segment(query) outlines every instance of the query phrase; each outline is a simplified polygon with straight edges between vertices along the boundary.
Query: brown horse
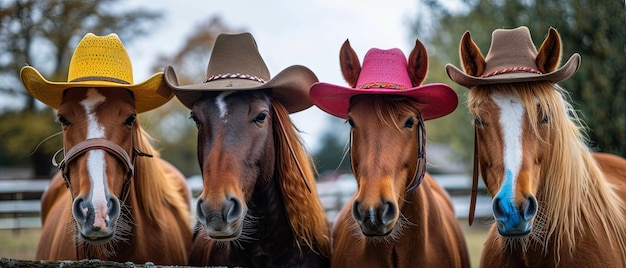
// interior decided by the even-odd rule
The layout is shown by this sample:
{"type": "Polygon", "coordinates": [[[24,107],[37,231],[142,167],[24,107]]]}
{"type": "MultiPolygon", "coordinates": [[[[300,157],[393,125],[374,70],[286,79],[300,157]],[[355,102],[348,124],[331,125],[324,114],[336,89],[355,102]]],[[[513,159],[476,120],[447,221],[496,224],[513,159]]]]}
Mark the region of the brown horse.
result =
{"type": "MultiPolygon", "coordinates": [[[[352,128],[350,153],[353,171],[358,184],[358,191],[341,211],[332,232],[333,242],[332,267],[469,267],[469,256],[462,231],[455,217],[452,203],[447,192],[426,172],[425,151],[425,132],[422,115],[422,105],[412,98],[401,96],[377,95],[355,95],[350,101],[347,119],[352,128]]],[[[426,50],[419,39],[409,57],[408,69],[413,87],[420,85],[425,77],[428,64],[426,50]]],[[[356,88],[361,67],[355,52],[346,41],[342,47],[340,55],[341,68],[345,79],[352,88],[356,88]]]]}
{"type": "Polygon", "coordinates": [[[149,142],[149,138],[140,126],[136,117],[135,102],[132,92],[124,88],[68,88],[65,92],[58,110],[58,121],[62,124],[64,140],[65,156],[61,164],[62,171],[55,175],[42,197],[42,208],[41,213],[43,228],[36,255],[37,259],[56,260],[66,260],[97,259],[140,263],[151,262],[164,265],[185,265],[192,239],[189,210],[190,193],[183,175],[171,165],[160,158],[149,142]]]}
{"type": "MultiPolygon", "coordinates": [[[[548,81],[530,81],[526,82],[489,84],[470,87],[468,109],[475,119],[479,165],[482,177],[493,200],[493,212],[495,223],[491,228],[483,253],[481,267],[626,267],[626,221],[624,204],[626,197],[626,160],[616,156],[591,152],[587,145],[582,123],[567,100],[568,93],[555,83],[548,81]]],[[[556,30],[552,28],[535,56],[539,74],[548,74],[554,72],[560,62],[561,40],[556,30]]],[[[467,75],[479,77],[485,69],[485,59],[467,32],[461,40],[461,58],[467,75]]]]}
{"type": "Polygon", "coordinates": [[[310,160],[289,118],[289,113],[281,103],[272,99],[271,89],[217,92],[205,92],[202,98],[195,103],[191,110],[191,118],[196,122],[198,129],[198,155],[204,183],[203,190],[198,200],[196,213],[201,226],[196,231],[190,259],[190,265],[222,265],[252,267],[313,267],[328,266],[330,253],[329,228],[323,208],[316,192],[314,175],[310,160]]]}

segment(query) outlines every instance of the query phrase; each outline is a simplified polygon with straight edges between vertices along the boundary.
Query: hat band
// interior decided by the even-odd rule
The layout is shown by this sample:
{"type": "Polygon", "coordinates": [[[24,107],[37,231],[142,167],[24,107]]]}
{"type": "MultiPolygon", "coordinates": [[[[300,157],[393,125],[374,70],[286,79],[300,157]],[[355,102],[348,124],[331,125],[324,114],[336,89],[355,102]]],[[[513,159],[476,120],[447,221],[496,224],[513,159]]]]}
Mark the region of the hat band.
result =
{"type": "Polygon", "coordinates": [[[361,89],[378,88],[385,88],[392,89],[403,90],[407,88],[406,86],[401,85],[393,83],[385,82],[375,82],[371,83],[367,83],[359,86],[357,87],[361,89]]]}
{"type": "Polygon", "coordinates": [[[256,81],[263,83],[267,82],[263,79],[253,75],[237,73],[226,73],[224,74],[218,74],[212,75],[206,78],[207,79],[203,82],[206,83],[212,81],[223,79],[229,79],[234,78],[251,80],[256,81]]]}
{"type": "Polygon", "coordinates": [[[94,81],[101,81],[112,82],[122,84],[131,84],[128,82],[117,78],[98,76],[84,76],[86,77],[81,77],[74,79],[68,82],[75,82],[94,81]]]}
{"type": "Polygon", "coordinates": [[[512,68],[508,68],[494,71],[482,75],[478,77],[482,78],[486,78],[488,77],[506,73],[517,72],[526,72],[531,73],[542,74],[543,73],[535,69],[528,67],[510,67],[512,68]]]}

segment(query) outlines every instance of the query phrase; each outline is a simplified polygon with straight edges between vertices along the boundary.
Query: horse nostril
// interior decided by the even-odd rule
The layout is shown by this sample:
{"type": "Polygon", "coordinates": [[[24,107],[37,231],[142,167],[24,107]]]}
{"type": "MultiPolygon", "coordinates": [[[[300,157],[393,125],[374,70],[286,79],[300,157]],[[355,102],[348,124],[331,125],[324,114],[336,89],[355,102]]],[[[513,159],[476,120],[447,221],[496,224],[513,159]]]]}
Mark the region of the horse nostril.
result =
{"type": "Polygon", "coordinates": [[[537,211],[538,207],[536,199],[534,196],[529,196],[526,201],[524,205],[523,213],[524,219],[528,221],[534,217],[537,211]]]}
{"type": "Polygon", "coordinates": [[[230,197],[232,198],[228,199],[224,207],[222,212],[226,221],[230,223],[235,221],[240,218],[240,216],[242,212],[242,205],[238,198],[234,197],[230,197]]]}
{"type": "Polygon", "coordinates": [[[502,198],[497,197],[493,199],[492,203],[492,207],[493,213],[496,218],[507,218],[507,216],[502,204],[501,199],[502,198]]]}
{"type": "Polygon", "coordinates": [[[205,212],[204,214],[203,203],[203,198],[198,198],[196,206],[196,215],[199,220],[204,221],[206,217],[205,212]]]}
{"type": "Polygon", "coordinates": [[[87,217],[86,204],[82,204],[84,203],[84,199],[81,197],[77,197],[73,202],[72,209],[72,213],[76,221],[77,221],[82,224],[86,221],[87,217]]]}
{"type": "Polygon", "coordinates": [[[117,218],[120,212],[120,205],[119,201],[116,197],[112,196],[111,196],[107,202],[108,214],[110,216],[110,220],[111,219],[117,218]]]}
{"type": "Polygon", "coordinates": [[[353,203],[352,212],[353,218],[358,222],[362,222],[363,220],[363,216],[361,212],[360,211],[360,202],[357,200],[356,199],[353,203]]]}
{"type": "Polygon", "coordinates": [[[393,203],[389,202],[385,202],[381,209],[383,213],[380,213],[381,217],[381,222],[385,225],[389,224],[391,222],[395,219],[397,210],[395,205],[393,203]]]}

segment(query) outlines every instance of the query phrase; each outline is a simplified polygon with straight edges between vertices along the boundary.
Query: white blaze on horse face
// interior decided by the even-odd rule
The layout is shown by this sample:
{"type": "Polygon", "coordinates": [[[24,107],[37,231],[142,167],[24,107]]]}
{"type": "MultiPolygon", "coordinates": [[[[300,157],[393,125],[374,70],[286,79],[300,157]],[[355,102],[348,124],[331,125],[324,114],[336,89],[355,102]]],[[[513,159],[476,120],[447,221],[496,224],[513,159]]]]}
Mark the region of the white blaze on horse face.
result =
{"type": "Polygon", "coordinates": [[[525,113],[525,108],[521,102],[513,96],[509,96],[496,93],[492,95],[493,102],[500,108],[500,116],[499,121],[503,135],[503,140],[504,144],[503,148],[504,180],[498,194],[499,198],[513,200],[514,198],[514,190],[516,183],[517,176],[521,167],[522,157],[522,129],[523,117],[525,113]]]}
{"type": "Polygon", "coordinates": [[[228,113],[228,109],[227,105],[225,101],[225,98],[229,95],[233,93],[232,91],[224,91],[219,94],[216,99],[216,104],[220,112],[220,116],[225,123],[226,121],[226,116],[228,113]]]}
{"type": "MultiPolygon", "coordinates": [[[[94,226],[100,226],[103,220],[108,220],[106,190],[105,184],[107,180],[106,173],[106,165],[104,156],[105,152],[102,150],[92,150],[87,153],[87,164],[89,176],[91,184],[91,199],[97,216],[95,219],[94,226]]],[[[99,93],[95,88],[92,88],[87,91],[86,98],[79,103],[84,107],[87,118],[87,139],[98,138],[105,138],[105,132],[104,127],[98,121],[98,117],[95,112],[95,108],[106,100],[106,97],[99,93]]]]}

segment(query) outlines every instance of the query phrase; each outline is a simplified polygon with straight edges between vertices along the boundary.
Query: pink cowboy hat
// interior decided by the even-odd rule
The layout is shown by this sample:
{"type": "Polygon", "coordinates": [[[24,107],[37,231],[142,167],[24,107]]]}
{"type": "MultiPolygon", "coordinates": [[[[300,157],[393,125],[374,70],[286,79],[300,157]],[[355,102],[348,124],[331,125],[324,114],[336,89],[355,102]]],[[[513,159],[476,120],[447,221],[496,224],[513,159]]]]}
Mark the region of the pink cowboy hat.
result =
{"type": "Polygon", "coordinates": [[[446,115],[454,111],[459,103],[456,93],[447,84],[436,83],[418,86],[413,86],[407,69],[407,59],[401,50],[396,48],[387,50],[372,48],[365,55],[362,68],[357,81],[355,88],[347,87],[321,82],[314,83],[310,91],[310,97],[314,104],[327,113],[340,118],[347,118],[351,97],[358,95],[393,95],[409,97],[422,104],[420,111],[424,120],[435,119],[446,115]]]}

